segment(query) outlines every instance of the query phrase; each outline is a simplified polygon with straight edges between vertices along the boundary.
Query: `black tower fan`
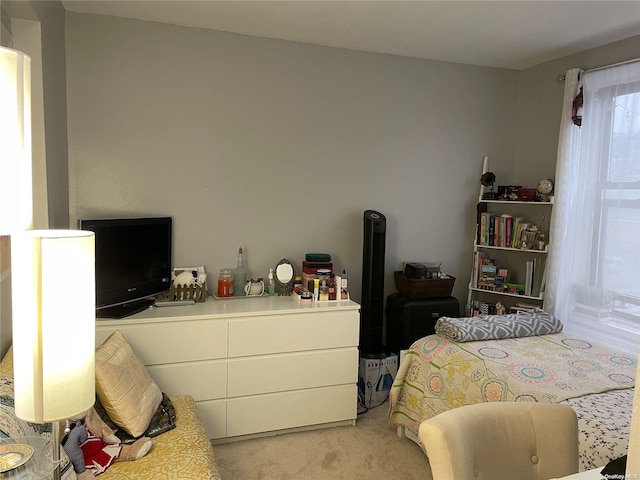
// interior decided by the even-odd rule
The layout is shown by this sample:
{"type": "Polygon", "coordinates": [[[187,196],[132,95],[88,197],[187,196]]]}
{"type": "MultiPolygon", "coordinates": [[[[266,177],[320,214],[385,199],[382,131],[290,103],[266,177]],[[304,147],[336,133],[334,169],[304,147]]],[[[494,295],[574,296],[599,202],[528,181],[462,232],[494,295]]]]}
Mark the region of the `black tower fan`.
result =
{"type": "Polygon", "coordinates": [[[385,253],[386,220],[383,214],[372,210],[365,210],[364,215],[364,229],[362,275],[361,309],[360,326],[360,356],[366,358],[384,358],[386,354],[383,342],[384,326],[384,275],[385,253]]]}

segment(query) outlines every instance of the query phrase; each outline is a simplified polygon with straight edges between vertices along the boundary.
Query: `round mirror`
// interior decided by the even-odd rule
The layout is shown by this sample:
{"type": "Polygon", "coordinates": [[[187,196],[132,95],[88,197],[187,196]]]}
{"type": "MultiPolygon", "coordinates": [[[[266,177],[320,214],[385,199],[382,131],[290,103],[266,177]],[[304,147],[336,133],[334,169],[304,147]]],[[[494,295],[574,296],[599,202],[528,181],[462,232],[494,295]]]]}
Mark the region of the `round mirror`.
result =
{"type": "Polygon", "coordinates": [[[278,295],[291,295],[294,281],[294,274],[295,274],[293,266],[289,260],[284,258],[279,261],[274,270],[275,275],[275,290],[278,295]]]}

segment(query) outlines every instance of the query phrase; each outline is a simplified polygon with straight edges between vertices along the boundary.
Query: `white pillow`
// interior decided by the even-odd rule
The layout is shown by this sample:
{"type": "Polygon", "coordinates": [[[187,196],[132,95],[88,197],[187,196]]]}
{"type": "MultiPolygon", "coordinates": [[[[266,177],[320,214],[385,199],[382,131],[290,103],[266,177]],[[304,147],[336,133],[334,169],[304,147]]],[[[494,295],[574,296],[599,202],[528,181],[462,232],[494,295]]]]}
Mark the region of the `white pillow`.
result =
{"type": "Polygon", "coordinates": [[[162,401],[162,392],[149,375],[144,365],[136,355],[120,331],[116,329],[96,350],[95,364],[96,376],[96,392],[108,415],[115,423],[134,437],[142,435],[148,427],[152,417],[162,401]]]}

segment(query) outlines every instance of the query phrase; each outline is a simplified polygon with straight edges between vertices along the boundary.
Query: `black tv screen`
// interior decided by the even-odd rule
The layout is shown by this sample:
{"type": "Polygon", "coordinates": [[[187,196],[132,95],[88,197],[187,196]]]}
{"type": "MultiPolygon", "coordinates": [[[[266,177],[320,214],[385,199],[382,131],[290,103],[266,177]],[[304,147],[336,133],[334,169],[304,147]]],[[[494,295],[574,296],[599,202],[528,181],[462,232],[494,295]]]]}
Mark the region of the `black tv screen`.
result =
{"type": "Polygon", "coordinates": [[[154,301],[149,298],[170,288],[172,265],[172,217],[150,217],[148,218],[133,218],[78,220],[78,228],[95,232],[96,309],[98,317],[121,318],[146,308],[154,301]]]}

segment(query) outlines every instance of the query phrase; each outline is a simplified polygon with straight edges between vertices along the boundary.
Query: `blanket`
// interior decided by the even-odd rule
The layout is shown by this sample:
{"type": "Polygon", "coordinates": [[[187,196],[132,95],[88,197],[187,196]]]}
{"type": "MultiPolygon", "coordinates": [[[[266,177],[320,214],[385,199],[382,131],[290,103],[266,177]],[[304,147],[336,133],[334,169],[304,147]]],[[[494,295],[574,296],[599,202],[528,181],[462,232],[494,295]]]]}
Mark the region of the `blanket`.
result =
{"type": "Polygon", "coordinates": [[[548,313],[542,311],[538,312],[521,312],[513,314],[458,318],[442,317],[436,322],[435,333],[455,342],[467,342],[474,341],[544,335],[561,332],[563,328],[561,321],[548,313]]]}
{"type": "Polygon", "coordinates": [[[588,394],[634,387],[637,360],[631,356],[615,353],[592,343],[560,333],[550,335],[460,343],[454,343],[438,335],[427,336],[414,343],[402,362],[390,393],[391,423],[417,429],[420,422],[446,410],[464,405],[490,401],[511,401],[558,402],[588,394]]]}
{"type": "Polygon", "coordinates": [[[588,469],[603,465],[626,452],[629,430],[637,361],[634,357],[611,351],[605,347],[561,333],[549,335],[458,343],[454,343],[439,335],[431,335],[414,342],[402,361],[390,393],[389,424],[405,427],[416,433],[421,422],[451,408],[487,401],[565,402],[576,409],[579,419],[581,469],[588,469]]]}

